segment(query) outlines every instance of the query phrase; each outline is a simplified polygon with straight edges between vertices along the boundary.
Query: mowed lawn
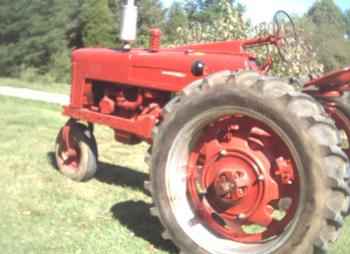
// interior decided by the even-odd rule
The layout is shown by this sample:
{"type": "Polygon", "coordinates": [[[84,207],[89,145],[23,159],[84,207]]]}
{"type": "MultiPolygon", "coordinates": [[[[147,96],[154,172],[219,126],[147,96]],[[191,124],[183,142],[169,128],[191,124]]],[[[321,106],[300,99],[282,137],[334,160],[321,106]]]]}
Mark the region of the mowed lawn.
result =
{"type": "Polygon", "coordinates": [[[131,147],[121,145],[113,141],[113,133],[108,129],[98,127],[96,131],[100,152],[100,171],[96,179],[86,183],[77,183],[65,178],[55,171],[52,162],[53,150],[55,138],[60,127],[64,124],[66,119],[60,114],[61,108],[57,106],[11,98],[0,97],[0,218],[0,254],[75,253],[93,254],[120,253],[176,253],[172,243],[160,239],[161,229],[157,220],[150,216],[149,211],[151,199],[145,192],[142,185],[147,176],[147,169],[143,159],[147,146],[143,145],[131,147]]]}
{"type": "MultiPolygon", "coordinates": [[[[96,132],[100,153],[100,171],[96,179],[86,183],[75,183],[61,176],[52,165],[54,139],[59,129],[66,120],[60,113],[61,109],[57,106],[0,96],[0,198],[0,254],[43,253],[101,254],[112,253],[120,254],[155,253],[176,253],[174,246],[160,238],[161,228],[157,220],[150,216],[149,211],[151,199],[143,190],[143,182],[147,177],[147,168],[143,161],[143,157],[148,145],[129,147],[113,142],[113,133],[104,127],[97,127],[96,132]]],[[[330,253],[335,254],[348,254],[350,249],[350,221],[348,220],[341,237],[330,253]]]]}

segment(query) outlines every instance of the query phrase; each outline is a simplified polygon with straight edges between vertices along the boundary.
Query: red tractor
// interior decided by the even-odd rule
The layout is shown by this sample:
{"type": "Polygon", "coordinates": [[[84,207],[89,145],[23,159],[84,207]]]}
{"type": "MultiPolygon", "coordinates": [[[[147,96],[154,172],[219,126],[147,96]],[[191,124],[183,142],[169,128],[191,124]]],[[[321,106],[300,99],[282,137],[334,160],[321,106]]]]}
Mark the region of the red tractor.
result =
{"type": "MultiPolygon", "coordinates": [[[[113,129],[117,141],[132,145],[145,141],[151,145],[145,161],[150,165],[150,181],[145,184],[152,195],[154,203],[151,214],[158,217],[164,227],[163,238],[172,240],[183,254],[319,254],[327,252],[330,243],[336,241],[349,209],[349,166],[350,106],[347,92],[350,82],[350,68],[311,81],[299,83],[292,79],[281,79],[265,75],[273,62],[259,65],[255,56],[247,51],[248,47],[270,44],[282,47],[283,35],[280,28],[275,33],[264,38],[230,41],[170,48],[160,48],[160,32],[152,29],[150,47],[146,49],[131,49],[127,43],[123,49],[108,49],[94,48],[74,50],[72,58],[72,83],[70,104],[64,108],[64,115],[71,118],[58,134],[56,146],[56,160],[61,172],[75,181],[86,181],[92,178],[98,169],[97,160],[97,146],[93,132],[93,124],[102,124],[113,129]]],[[[122,32],[123,41],[132,41],[135,35],[136,9],[132,0],[125,7],[125,20],[122,32]]]]}

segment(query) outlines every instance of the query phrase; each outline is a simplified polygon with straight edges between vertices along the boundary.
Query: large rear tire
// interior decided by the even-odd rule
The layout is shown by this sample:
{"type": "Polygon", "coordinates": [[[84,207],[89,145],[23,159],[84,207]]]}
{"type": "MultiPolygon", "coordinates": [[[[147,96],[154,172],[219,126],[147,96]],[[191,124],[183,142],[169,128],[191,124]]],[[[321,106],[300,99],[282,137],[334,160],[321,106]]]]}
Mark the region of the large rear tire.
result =
{"type": "Polygon", "coordinates": [[[348,164],[347,156],[338,148],[339,138],[337,130],[332,120],[327,117],[322,107],[309,96],[294,91],[293,86],[278,79],[262,77],[255,73],[249,72],[236,73],[222,72],[196,82],[185,89],[182,95],[173,99],[165,109],[163,122],[154,129],[154,141],[150,159],[151,175],[150,189],[155,205],[150,212],[159,218],[165,228],[163,238],[172,240],[184,254],[237,254],[241,253],[262,254],[299,254],[326,253],[330,243],[336,240],[344,219],[343,215],[347,207],[349,191],[345,183],[346,171],[348,164]],[[279,165],[280,158],[289,164],[289,174],[281,174],[279,165]],[[273,212],[282,212],[286,213],[280,218],[273,218],[273,212]],[[248,226],[257,226],[253,230],[244,231],[248,226]],[[240,209],[249,212],[237,213],[240,209]],[[255,196],[251,193],[261,193],[255,196]]]}
{"type": "MultiPolygon", "coordinates": [[[[333,118],[338,129],[341,130],[342,136],[342,147],[344,151],[347,155],[350,160],[350,92],[345,92],[341,97],[331,98],[330,101],[321,101],[325,106],[326,110],[332,118],[333,118]],[[327,102],[333,102],[330,104],[327,102]]],[[[346,181],[350,189],[350,169],[349,167],[346,181]]],[[[348,217],[350,214],[350,199],[349,202],[349,206],[348,210],[346,214],[348,217]]]]}
{"type": "Polygon", "coordinates": [[[334,106],[327,106],[327,101],[323,101],[323,102],[328,108],[328,112],[334,120],[337,127],[344,132],[346,136],[345,138],[344,151],[348,156],[350,159],[350,148],[349,144],[350,138],[350,94],[349,92],[345,92],[341,97],[336,97],[330,101],[334,103],[334,106]]]}

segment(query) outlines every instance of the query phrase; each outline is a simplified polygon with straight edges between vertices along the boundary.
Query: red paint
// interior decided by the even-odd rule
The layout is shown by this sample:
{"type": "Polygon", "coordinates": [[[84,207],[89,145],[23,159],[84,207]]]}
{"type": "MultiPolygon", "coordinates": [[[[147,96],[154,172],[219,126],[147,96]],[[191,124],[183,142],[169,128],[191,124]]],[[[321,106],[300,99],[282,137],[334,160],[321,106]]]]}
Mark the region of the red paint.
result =
{"type": "MultiPolygon", "coordinates": [[[[85,121],[91,124],[101,124],[114,129],[116,140],[128,144],[135,144],[143,140],[152,143],[152,129],[162,120],[162,110],[172,98],[192,82],[214,73],[225,70],[237,71],[249,69],[265,74],[270,70],[273,63],[269,56],[265,65],[258,66],[256,56],[246,51],[247,48],[269,44],[280,46],[281,37],[271,36],[262,38],[180,46],[175,48],[160,48],[160,30],[152,30],[149,49],[116,50],[112,49],[92,48],[75,50],[72,55],[72,83],[70,103],[64,110],[64,114],[70,118],[85,121]],[[205,64],[204,76],[195,76],[192,72],[192,66],[198,60],[205,64]]],[[[191,151],[188,169],[188,184],[189,196],[194,206],[209,228],[226,239],[247,243],[258,242],[282,233],[285,228],[294,217],[298,207],[299,193],[299,177],[292,157],[286,145],[280,137],[269,128],[257,120],[242,116],[230,116],[213,122],[202,135],[195,149],[191,151]],[[280,221],[273,220],[273,207],[277,201],[287,197],[293,201],[286,211],[286,216],[280,221]],[[255,224],[266,227],[266,232],[255,234],[247,234],[241,226],[255,224]]],[[[340,96],[343,92],[350,90],[350,67],[311,81],[305,85],[307,94],[325,99],[340,96]],[[308,90],[311,86],[319,89],[308,90]]],[[[70,158],[66,163],[73,167],[78,164],[79,150],[70,142],[69,125],[64,130],[64,141],[70,158]]],[[[345,129],[350,137],[350,120],[333,110],[331,114],[337,121],[337,125],[345,129]]]]}
{"type": "Polygon", "coordinates": [[[191,152],[188,165],[188,185],[189,195],[193,205],[197,210],[200,216],[210,229],[225,238],[236,241],[250,243],[262,241],[280,233],[289,223],[294,216],[299,198],[298,174],[293,162],[292,156],[283,140],[268,127],[257,120],[243,116],[231,116],[222,118],[204,128],[197,144],[191,152]],[[272,204],[285,197],[292,197],[293,204],[282,221],[277,223],[273,218],[272,214],[274,210],[272,204]],[[266,227],[266,232],[254,234],[245,233],[242,226],[254,224],[266,227]],[[291,196],[286,190],[292,189],[294,194],[291,196]]]}
{"type": "Polygon", "coordinates": [[[161,33],[160,29],[156,28],[155,29],[151,29],[150,34],[151,32],[150,43],[150,50],[153,52],[157,52],[160,48],[161,37],[161,33]]]}
{"type": "Polygon", "coordinates": [[[122,132],[118,140],[122,140],[126,133],[151,142],[151,132],[155,124],[159,121],[161,108],[169,101],[173,93],[182,91],[188,84],[203,77],[194,76],[191,71],[193,63],[200,60],[207,66],[203,75],[207,75],[224,70],[236,71],[248,68],[252,68],[257,71],[266,72],[272,65],[271,61],[259,68],[255,63],[255,56],[245,50],[245,48],[267,44],[276,44],[279,38],[271,36],[263,38],[181,46],[176,48],[160,48],[160,38],[161,34],[159,29],[151,29],[150,49],[142,49],[120,50],[97,48],[78,49],[72,53],[72,84],[70,105],[64,109],[64,114],[73,118],[87,121],[93,123],[104,124],[122,132]],[[157,115],[152,112],[145,113],[152,103],[157,109],[157,115]]]}
{"type": "Polygon", "coordinates": [[[338,71],[332,72],[322,77],[312,80],[305,85],[305,87],[315,86],[320,87],[326,90],[328,90],[331,88],[337,88],[342,86],[347,85],[350,83],[350,67],[348,67],[338,71]]]}
{"type": "Polygon", "coordinates": [[[115,110],[115,101],[111,99],[107,96],[104,96],[100,102],[99,105],[100,110],[102,114],[112,114],[115,110]]]}
{"type": "MultiPolygon", "coordinates": [[[[104,124],[118,130],[151,142],[151,132],[154,124],[161,119],[154,119],[154,115],[145,116],[144,110],[151,104],[156,104],[160,111],[164,107],[174,93],[182,91],[187,85],[203,76],[194,76],[191,71],[193,63],[201,60],[205,65],[205,76],[224,70],[238,71],[249,68],[264,74],[270,70],[273,63],[270,57],[263,66],[256,65],[256,56],[246,50],[247,48],[260,46],[268,44],[279,46],[282,38],[278,36],[270,36],[252,39],[189,45],[172,48],[160,48],[160,39],[161,33],[159,29],[151,29],[150,49],[113,50],[115,49],[91,48],[75,50],[72,55],[72,84],[70,105],[64,111],[67,116],[95,123],[104,124]],[[104,97],[95,97],[99,90],[104,97]],[[108,85],[102,86],[101,81],[108,85]],[[143,127],[137,126],[143,123],[143,127]]],[[[321,97],[340,96],[342,91],[350,90],[349,86],[350,78],[350,70],[348,68],[309,82],[305,87],[316,86],[320,87],[317,92],[307,92],[315,96],[321,97]]]]}
{"type": "Polygon", "coordinates": [[[69,171],[78,171],[79,169],[80,160],[81,156],[80,157],[81,152],[79,146],[73,137],[71,133],[71,125],[74,121],[68,121],[68,122],[62,129],[62,134],[59,139],[58,142],[59,142],[59,146],[62,150],[58,151],[59,154],[57,164],[69,171]]]}

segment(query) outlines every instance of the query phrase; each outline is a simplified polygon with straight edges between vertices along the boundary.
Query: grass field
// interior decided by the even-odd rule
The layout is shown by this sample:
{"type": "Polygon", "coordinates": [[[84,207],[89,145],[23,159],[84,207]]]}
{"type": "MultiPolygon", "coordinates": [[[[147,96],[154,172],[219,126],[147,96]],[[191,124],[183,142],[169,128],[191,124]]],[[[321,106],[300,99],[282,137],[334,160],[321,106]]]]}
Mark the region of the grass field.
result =
{"type": "MultiPolygon", "coordinates": [[[[151,217],[148,209],[152,200],[144,193],[143,182],[147,176],[143,156],[147,146],[143,145],[130,148],[114,142],[112,132],[99,126],[96,130],[100,152],[100,171],[96,179],[90,182],[79,184],[62,177],[52,166],[53,144],[59,128],[64,124],[65,120],[60,114],[60,107],[10,98],[0,97],[0,161],[1,165],[0,176],[0,240],[1,254],[39,254],[43,253],[85,254],[114,253],[118,254],[159,253],[176,253],[173,244],[160,239],[161,228],[158,221],[151,217]]],[[[348,254],[350,247],[350,221],[348,221],[341,237],[330,253],[335,254],[348,254]]]]}
{"type": "Polygon", "coordinates": [[[143,182],[147,176],[145,173],[146,167],[143,161],[143,155],[148,146],[142,145],[131,148],[112,142],[113,137],[111,132],[102,128],[96,128],[101,156],[100,172],[96,180],[81,184],[73,182],[61,176],[52,166],[52,160],[53,144],[58,130],[64,123],[65,119],[60,116],[60,108],[42,103],[31,102],[10,98],[0,97],[0,127],[2,131],[0,135],[0,162],[2,168],[0,172],[0,186],[1,190],[0,201],[0,245],[2,254],[36,253],[89,253],[93,254],[102,253],[174,253],[174,248],[171,243],[161,240],[159,222],[149,215],[150,197],[144,193],[143,182]]]}
{"type": "Polygon", "coordinates": [[[49,92],[67,94],[69,94],[70,88],[71,87],[67,84],[59,83],[54,83],[34,82],[29,82],[18,79],[0,77],[0,85],[2,86],[6,86],[23,88],[27,88],[49,92]]]}

